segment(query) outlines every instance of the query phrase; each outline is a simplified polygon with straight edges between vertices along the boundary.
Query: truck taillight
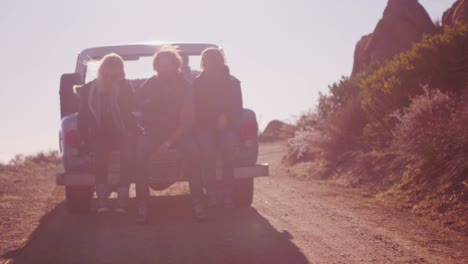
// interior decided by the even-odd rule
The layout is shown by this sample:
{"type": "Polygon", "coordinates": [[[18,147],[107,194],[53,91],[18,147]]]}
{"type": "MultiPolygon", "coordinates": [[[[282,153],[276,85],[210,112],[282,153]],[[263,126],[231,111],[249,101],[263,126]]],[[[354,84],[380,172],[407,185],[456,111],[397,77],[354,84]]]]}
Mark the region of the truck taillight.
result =
{"type": "Polygon", "coordinates": [[[65,143],[69,146],[73,148],[76,148],[80,146],[81,140],[79,134],[77,130],[71,130],[67,132],[65,136],[65,143]]]}
{"type": "Polygon", "coordinates": [[[256,123],[252,122],[248,122],[243,124],[242,124],[240,128],[240,136],[242,140],[247,140],[256,138],[258,133],[258,127],[256,123]]]}

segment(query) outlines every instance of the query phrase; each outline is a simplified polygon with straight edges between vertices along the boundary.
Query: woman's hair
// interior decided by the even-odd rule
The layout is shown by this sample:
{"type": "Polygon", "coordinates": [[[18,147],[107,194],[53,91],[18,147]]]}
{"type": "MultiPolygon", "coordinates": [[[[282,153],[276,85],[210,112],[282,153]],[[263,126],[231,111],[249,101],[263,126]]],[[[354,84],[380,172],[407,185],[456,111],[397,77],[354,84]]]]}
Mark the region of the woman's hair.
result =
{"type": "Polygon", "coordinates": [[[225,58],[223,53],[220,49],[211,47],[204,50],[201,55],[201,64],[200,66],[203,71],[205,69],[207,64],[213,65],[213,67],[220,68],[224,67],[226,65],[225,58]]]}
{"type": "MultiPolygon", "coordinates": [[[[99,87],[103,87],[104,83],[104,76],[112,69],[123,69],[124,67],[124,62],[122,57],[115,53],[109,53],[103,57],[99,60],[96,60],[88,61],[88,63],[93,62],[93,63],[98,62],[99,66],[96,77],[96,82],[99,87]]],[[[75,85],[73,88],[74,93],[79,94],[78,90],[84,85],[75,85]]]]}
{"type": "Polygon", "coordinates": [[[180,70],[182,63],[183,62],[177,46],[165,45],[161,47],[160,47],[153,57],[153,69],[156,70],[156,67],[159,62],[160,58],[165,56],[169,57],[177,68],[178,69],[180,70]]]}
{"type": "Polygon", "coordinates": [[[122,57],[115,53],[110,53],[106,55],[100,60],[100,65],[97,72],[97,80],[101,82],[103,78],[110,69],[120,68],[123,69],[124,67],[124,62],[122,57]]]}

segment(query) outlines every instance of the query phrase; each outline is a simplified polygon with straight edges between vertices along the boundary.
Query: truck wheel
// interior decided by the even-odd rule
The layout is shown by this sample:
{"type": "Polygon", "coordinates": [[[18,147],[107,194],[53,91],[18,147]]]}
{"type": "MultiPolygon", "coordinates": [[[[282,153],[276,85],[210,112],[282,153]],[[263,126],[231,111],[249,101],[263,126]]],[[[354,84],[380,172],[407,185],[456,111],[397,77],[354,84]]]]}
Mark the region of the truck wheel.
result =
{"type": "Polygon", "coordinates": [[[86,214],[91,211],[91,203],[93,195],[94,190],[94,186],[66,186],[65,189],[66,204],[67,210],[71,213],[77,213],[86,214]]]}
{"type": "Polygon", "coordinates": [[[252,203],[253,199],[254,185],[254,180],[253,178],[250,178],[246,179],[236,179],[234,182],[233,198],[235,206],[238,207],[249,207],[252,203]]]}

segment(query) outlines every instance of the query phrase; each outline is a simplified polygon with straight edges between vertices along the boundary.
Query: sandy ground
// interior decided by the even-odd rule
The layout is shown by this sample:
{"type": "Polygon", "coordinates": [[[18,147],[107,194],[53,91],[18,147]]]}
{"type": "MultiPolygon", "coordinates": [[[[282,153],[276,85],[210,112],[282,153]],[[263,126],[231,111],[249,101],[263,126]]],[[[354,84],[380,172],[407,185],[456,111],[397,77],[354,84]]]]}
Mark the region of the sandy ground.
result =
{"type": "Polygon", "coordinates": [[[178,184],[162,192],[153,193],[151,201],[151,216],[148,226],[135,225],[133,212],[127,215],[108,214],[72,215],[66,212],[63,202],[63,187],[55,187],[53,173],[57,168],[48,168],[50,178],[40,177],[36,184],[41,189],[39,198],[27,197],[35,201],[25,205],[27,210],[16,208],[10,209],[1,207],[0,263],[94,263],[306,263],[468,263],[468,238],[460,233],[445,229],[427,220],[397,210],[373,198],[368,198],[357,191],[333,186],[325,182],[311,180],[301,181],[290,177],[280,162],[285,150],[284,144],[273,143],[261,145],[260,161],[271,163],[271,177],[255,179],[255,197],[252,207],[212,213],[210,219],[203,223],[196,222],[191,215],[187,184],[178,184]],[[29,210],[37,213],[29,215],[29,210]]]}

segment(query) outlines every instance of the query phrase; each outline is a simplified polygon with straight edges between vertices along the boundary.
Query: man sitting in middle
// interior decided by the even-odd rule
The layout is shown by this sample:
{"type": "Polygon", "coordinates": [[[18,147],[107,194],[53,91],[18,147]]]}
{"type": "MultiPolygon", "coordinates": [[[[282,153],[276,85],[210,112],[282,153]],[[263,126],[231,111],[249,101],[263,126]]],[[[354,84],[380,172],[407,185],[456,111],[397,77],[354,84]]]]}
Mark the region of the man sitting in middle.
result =
{"type": "Polygon", "coordinates": [[[180,70],[182,62],[181,56],[175,47],[164,46],[154,56],[153,67],[157,74],[146,81],[136,92],[136,98],[142,107],[143,123],[146,133],[142,135],[137,150],[136,200],[137,198],[137,223],[143,223],[147,222],[149,193],[147,166],[151,155],[162,155],[172,148],[176,149],[181,153],[188,163],[190,189],[192,197],[192,204],[196,218],[203,221],[206,217],[202,201],[203,195],[201,173],[198,160],[199,156],[198,150],[191,133],[193,122],[193,97],[191,85],[185,79],[180,70]]]}

